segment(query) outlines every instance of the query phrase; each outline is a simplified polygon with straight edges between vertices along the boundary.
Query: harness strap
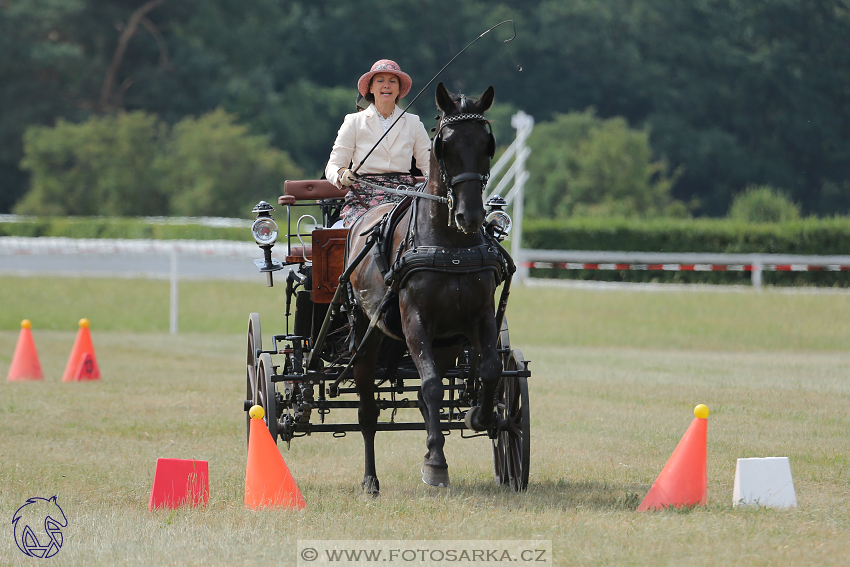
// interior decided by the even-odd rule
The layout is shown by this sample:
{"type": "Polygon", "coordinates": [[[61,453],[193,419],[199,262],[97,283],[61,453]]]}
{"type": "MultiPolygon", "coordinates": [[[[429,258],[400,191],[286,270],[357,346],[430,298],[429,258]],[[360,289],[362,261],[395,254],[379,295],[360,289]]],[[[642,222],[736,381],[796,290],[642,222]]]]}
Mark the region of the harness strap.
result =
{"type": "Polygon", "coordinates": [[[410,276],[417,272],[424,271],[433,271],[445,273],[468,274],[483,271],[493,271],[498,284],[502,282],[508,271],[505,261],[498,248],[488,244],[484,244],[475,247],[458,249],[429,246],[418,247],[407,251],[384,276],[385,283],[390,287],[403,288],[410,276]]]}
{"type": "Polygon", "coordinates": [[[486,179],[484,175],[477,173],[468,172],[457,175],[450,180],[450,185],[454,186],[455,185],[462,182],[475,180],[483,183],[486,179]]]}

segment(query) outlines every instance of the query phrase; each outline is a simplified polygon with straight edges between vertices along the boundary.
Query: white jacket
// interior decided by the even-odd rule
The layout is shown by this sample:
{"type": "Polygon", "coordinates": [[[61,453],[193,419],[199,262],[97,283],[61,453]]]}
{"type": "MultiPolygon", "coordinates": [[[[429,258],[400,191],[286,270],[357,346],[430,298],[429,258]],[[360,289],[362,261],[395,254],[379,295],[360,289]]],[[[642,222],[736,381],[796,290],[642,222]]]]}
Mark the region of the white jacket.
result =
{"type": "MultiPolygon", "coordinates": [[[[415,157],[415,165],[425,174],[429,171],[430,151],[430,140],[424,126],[418,116],[407,113],[399,120],[359,169],[357,174],[375,174],[399,172],[409,172],[411,168],[411,157],[415,157]]],[[[338,170],[347,167],[353,162],[352,169],[357,166],[384,133],[373,103],[368,109],[346,116],[335,141],[325,171],[326,179],[340,188],[338,170]]],[[[397,117],[402,110],[397,106],[393,115],[397,117]]]]}

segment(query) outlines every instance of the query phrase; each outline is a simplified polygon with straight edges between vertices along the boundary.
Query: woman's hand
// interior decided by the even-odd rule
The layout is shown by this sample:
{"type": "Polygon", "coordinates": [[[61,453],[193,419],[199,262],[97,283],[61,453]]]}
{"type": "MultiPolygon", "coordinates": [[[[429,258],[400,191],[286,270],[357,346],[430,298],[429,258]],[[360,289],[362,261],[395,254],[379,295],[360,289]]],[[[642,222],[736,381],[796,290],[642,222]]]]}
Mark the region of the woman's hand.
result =
{"type": "Polygon", "coordinates": [[[339,177],[339,181],[342,186],[350,186],[356,182],[357,178],[355,174],[348,168],[342,168],[338,171],[339,177]]]}

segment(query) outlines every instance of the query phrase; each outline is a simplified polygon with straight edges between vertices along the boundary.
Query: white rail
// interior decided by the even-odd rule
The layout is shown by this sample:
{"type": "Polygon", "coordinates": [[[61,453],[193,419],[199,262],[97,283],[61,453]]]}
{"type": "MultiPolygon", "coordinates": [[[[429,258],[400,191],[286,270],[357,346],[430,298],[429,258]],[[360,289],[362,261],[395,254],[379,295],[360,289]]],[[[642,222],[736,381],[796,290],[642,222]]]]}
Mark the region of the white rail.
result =
{"type": "Polygon", "coordinates": [[[62,237],[0,237],[0,255],[45,255],[68,254],[140,254],[169,255],[173,252],[201,256],[258,257],[258,246],[252,242],[218,240],[212,241],[180,240],[160,240],[144,239],[140,240],[120,239],[77,239],[62,237]]]}
{"type": "Polygon", "coordinates": [[[517,264],[525,268],[546,268],[615,270],[713,271],[750,271],[753,288],[762,287],[762,271],[850,271],[850,255],[812,255],[764,254],[683,253],[604,251],[552,250],[521,249],[517,264]]]}
{"type": "Polygon", "coordinates": [[[31,256],[86,255],[113,255],[136,256],[142,255],[167,256],[170,260],[170,313],[169,317],[171,334],[178,334],[179,292],[178,259],[181,255],[185,256],[245,258],[246,262],[262,256],[262,251],[252,242],[229,241],[161,240],[95,239],[75,239],[63,237],[0,237],[0,256],[31,256]]]}

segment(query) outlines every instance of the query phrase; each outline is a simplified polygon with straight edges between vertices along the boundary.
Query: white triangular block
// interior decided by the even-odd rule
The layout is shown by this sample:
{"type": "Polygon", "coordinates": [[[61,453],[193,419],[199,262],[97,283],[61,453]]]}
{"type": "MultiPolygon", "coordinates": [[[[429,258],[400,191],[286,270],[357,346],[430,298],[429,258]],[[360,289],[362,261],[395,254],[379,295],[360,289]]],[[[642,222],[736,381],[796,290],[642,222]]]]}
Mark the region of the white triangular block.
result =
{"type": "Polygon", "coordinates": [[[733,491],[733,506],[746,505],[756,505],[766,507],[781,508],[796,507],[797,503],[788,457],[768,457],[766,458],[738,458],[733,491]]]}

